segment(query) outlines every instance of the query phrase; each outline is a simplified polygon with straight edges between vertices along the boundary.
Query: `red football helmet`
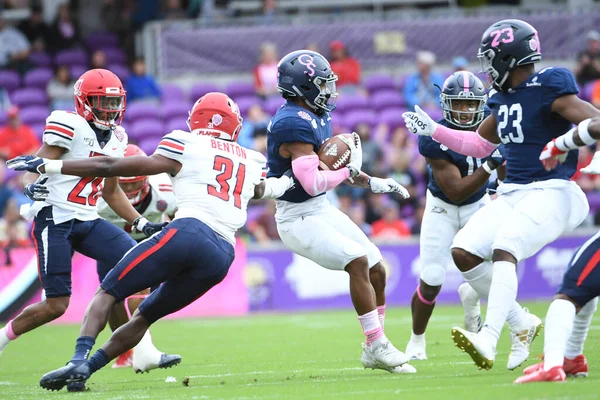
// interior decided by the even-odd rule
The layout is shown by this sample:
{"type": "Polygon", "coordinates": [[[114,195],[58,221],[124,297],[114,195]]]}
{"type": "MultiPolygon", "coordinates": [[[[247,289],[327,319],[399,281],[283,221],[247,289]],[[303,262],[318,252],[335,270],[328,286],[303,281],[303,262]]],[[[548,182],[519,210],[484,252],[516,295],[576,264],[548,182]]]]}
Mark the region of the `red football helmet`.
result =
{"type": "Polygon", "coordinates": [[[74,96],[76,109],[77,113],[100,129],[105,130],[111,129],[115,125],[120,125],[125,109],[126,100],[125,93],[121,80],[112,72],[104,69],[93,69],[84,73],[76,82],[74,86],[74,96]]]}
{"type": "Polygon", "coordinates": [[[190,112],[187,122],[189,128],[192,133],[212,136],[229,141],[236,141],[242,126],[242,118],[237,104],[225,94],[217,92],[212,92],[204,95],[196,102],[190,112]]]}
{"type": "MultiPolygon", "coordinates": [[[[147,176],[139,176],[135,177],[119,177],[119,184],[121,188],[125,193],[132,205],[136,205],[143,201],[150,191],[149,181],[147,176]]],[[[147,156],[145,152],[137,146],[133,144],[128,144],[124,157],[139,156],[147,156]]]]}

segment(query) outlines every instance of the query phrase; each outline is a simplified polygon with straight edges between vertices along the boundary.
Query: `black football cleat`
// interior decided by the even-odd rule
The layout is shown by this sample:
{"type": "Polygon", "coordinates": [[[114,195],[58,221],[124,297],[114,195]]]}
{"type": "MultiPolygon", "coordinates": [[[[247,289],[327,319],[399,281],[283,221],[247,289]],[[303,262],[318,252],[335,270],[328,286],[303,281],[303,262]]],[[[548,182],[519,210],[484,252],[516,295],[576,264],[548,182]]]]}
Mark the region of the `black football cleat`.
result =
{"type": "Polygon", "coordinates": [[[68,382],[67,385],[67,391],[70,392],[82,392],[86,390],[85,381],[79,381],[75,382],[68,382]]]}
{"type": "Polygon", "coordinates": [[[79,382],[84,383],[91,375],[90,367],[87,362],[82,362],[79,364],[75,364],[70,361],[67,365],[44,375],[40,381],[40,386],[45,389],[54,391],[55,390],[61,390],[66,385],[70,383],[79,382]]]}
{"type": "Polygon", "coordinates": [[[182,360],[181,356],[176,354],[162,354],[161,357],[159,364],[159,368],[163,369],[170,368],[179,364],[182,360]]]}

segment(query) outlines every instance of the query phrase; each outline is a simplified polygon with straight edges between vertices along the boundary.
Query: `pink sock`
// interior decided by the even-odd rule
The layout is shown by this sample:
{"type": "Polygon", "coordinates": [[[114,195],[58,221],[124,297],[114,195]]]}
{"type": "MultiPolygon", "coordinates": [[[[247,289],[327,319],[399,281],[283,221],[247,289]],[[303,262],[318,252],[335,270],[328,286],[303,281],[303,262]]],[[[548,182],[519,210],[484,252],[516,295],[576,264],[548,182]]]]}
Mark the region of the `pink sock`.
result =
{"type": "Polygon", "coordinates": [[[384,328],[385,312],[386,306],[384,305],[380,306],[377,306],[378,317],[382,328],[383,330],[384,328]]]}
{"type": "Polygon", "coordinates": [[[358,317],[359,322],[360,322],[364,332],[366,339],[366,344],[369,345],[373,342],[378,340],[384,335],[382,327],[380,323],[377,309],[358,317]]]}
{"type": "Polygon", "coordinates": [[[6,331],[8,339],[12,341],[19,337],[19,335],[16,335],[13,330],[12,325],[12,320],[8,322],[6,326],[6,331]]]}

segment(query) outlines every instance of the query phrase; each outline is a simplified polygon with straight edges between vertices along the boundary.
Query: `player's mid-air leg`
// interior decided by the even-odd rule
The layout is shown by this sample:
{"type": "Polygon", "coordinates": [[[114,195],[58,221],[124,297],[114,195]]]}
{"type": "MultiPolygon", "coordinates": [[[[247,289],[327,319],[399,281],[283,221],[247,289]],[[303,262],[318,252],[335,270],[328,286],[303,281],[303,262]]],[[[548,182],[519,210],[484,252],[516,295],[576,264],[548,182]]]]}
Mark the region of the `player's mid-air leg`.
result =
{"type": "Polygon", "coordinates": [[[524,369],[524,376],[518,378],[514,383],[524,383],[544,381],[564,381],[567,376],[584,377],[588,375],[588,364],[583,352],[584,345],[593,315],[597,308],[600,291],[600,272],[598,258],[600,254],[600,234],[597,234],[580,247],[571,260],[556,295],[547,312],[544,345],[544,361],[524,369]]]}

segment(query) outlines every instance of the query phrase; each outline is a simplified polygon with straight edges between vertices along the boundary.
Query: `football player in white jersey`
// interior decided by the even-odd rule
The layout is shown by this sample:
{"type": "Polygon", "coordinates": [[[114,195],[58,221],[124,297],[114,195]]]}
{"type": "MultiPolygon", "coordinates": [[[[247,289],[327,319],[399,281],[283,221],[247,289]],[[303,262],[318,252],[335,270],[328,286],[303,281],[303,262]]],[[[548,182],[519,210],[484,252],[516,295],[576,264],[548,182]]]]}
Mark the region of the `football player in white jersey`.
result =
{"type": "MultiPolygon", "coordinates": [[[[135,210],[119,186],[117,178],[105,179],[94,175],[85,178],[69,175],[38,176],[30,173],[23,178],[30,183],[25,188],[25,194],[35,202],[29,209],[22,210],[25,217],[34,217],[32,233],[38,261],[38,271],[45,294],[45,299],[26,308],[0,331],[0,352],[14,339],[61,316],[68,308],[71,291],[71,260],[73,252],[77,251],[102,263],[107,269],[98,271],[101,280],[136,243],[126,233],[100,217],[97,212],[97,201],[101,189],[105,201],[121,216],[149,236],[162,228],[162,224],[151,224],[135,210]]],[[[85,72],[74,85],[75,112],[53,111],[47,119],[43,137],[43,144],[37,155],[48,159],[63,160],[122,157],[127,145],[127,135],[119,125],[125,109],[125,92],[119,78],[109,70],[96,69],[85,72]]],[[[111,318],[111,326],[115,328],[127,321],[124,307],[120,304],[115,306],[111,318]]],[[[144,341],[145,347],[155,351],[148,334],[144,341]]],[[[83,337],[84,343],[90,339],[83,337]]]]}
{"type": "MultiPolygon", "coordinates": [[[[178,208],[174,220],[159,233],[142,242],[129,252],[107,276],[88,308],[80,334],[94,339],[105,326],[112,305],[143,289],[162,283],[159,288],[143,301],[128,323],[119,328],[108,341],[88,361],[79,363],[71,362],[64,367],[46,374],[39,383],[46,389],[59,390],[69,381],[84,381],[114,358],[138,343],[150,325],[157,320],[186,306],[208,291],[225,277],[234,258],[235,232],[245,223],[247,204],[251,198],[278,198],[294,183],[288,176],[266,179],[266,159],[261,153],[241,147],[235,142],[241,128],[242,120],[237,105],[223,93],[208,93],[196,102],[188,120],[191,132],[175,131],[164,137],[151,157],[103,158],[75,161],[46,160],[29,156],[16,159],[10,163],[17,169],[39,170],[49,174],[60,173],[79,176],[136,176],[170,173],[178,208]]],[[[180,360],[164,355],[160,367],[169,367],[177,364],[180,360]]],[[[93,343],[86,350],[91,350],[93,343]]]]}
{"type": "MultiPolygon", "coordinates": [[[[176,201],[173,193],[171,181],[167,174],[159,174],[151,176],[119,177],[119,185],[135,209],[145,218],[153,223],[161,223],[165,225],[175,215],[176,201]]],[[[138,243],[146,238],[145,234],[135,229],[112,209],[107,202],[100,198],[98,202],[98,214],[127,233],[138,243]]],[[[144,350],[136,351],[132,349],[118,357],[113,365],[113,368],[124,368],[134,366],[137,371],[146,363],[142,359],[149,358],[160,359],[160,352],[144,350]]],[[[133,314],[143,299],[151,292],[147,289],[130,297],[124,301],[128,317],[133,314]]],[[[139,147],[133,144],[128,144],[124,156],[147,156],[139,147]]],[[[98,260],[98,270],[107,271],[113,266],[105,266],[98,260]]]]}

